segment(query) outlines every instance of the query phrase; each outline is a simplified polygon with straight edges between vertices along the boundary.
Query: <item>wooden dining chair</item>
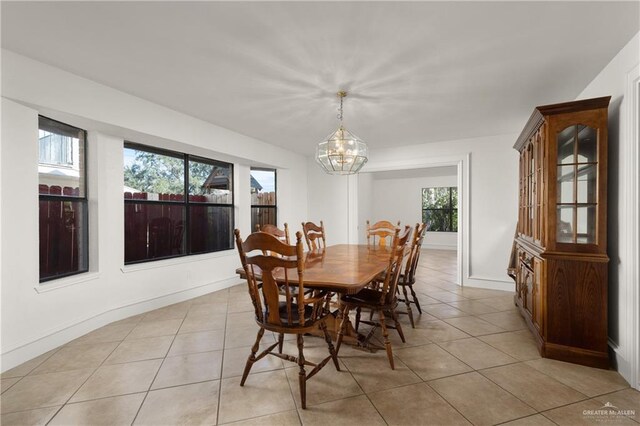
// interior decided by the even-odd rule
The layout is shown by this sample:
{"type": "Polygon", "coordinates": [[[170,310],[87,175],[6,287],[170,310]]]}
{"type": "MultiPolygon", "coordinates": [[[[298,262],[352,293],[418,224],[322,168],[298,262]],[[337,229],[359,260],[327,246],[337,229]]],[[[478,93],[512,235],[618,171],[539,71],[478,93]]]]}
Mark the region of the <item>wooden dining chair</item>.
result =
{"type": "Polygon", "coordinates": [[[256,224],[256,231],[259,231],[267,233],[276,237],[280,240],[286,244],[290,244],[290,240],[288,224],[284,222],[284,229],[280,229],[275,225],[270,224],[266,224],[261,226],[260,224],[256,224]]]}
{"type": "MultiPolygon", "coordinates": [[[[367,244],[372,245],[387,246],[387,240],[388,238],[390,243],[395,234],[396,227],[389,221],[383,220],[375,223],[371,225],[368,219],[366,223],[367,227],[366,231],[367,233],[367,244]]],[[[397,227],[401,226],[400,225],[400,221],[397,221],[397,227]]]]}
{"type": "Polygon", "coordinates": [[[326,308],[327,291],[313,290],[311,295],[304,293],[304,269],[305,265],[301,232],[296,232],[296,245],[287,245],[274,236],[263,232],[252,233],[243,242],[239,230],[235,229],[235,237],[240,259],[247,278],[248,288],[255,312],[255,321],[260,328],[245,367],[240,384],[243,387],[254,363],[267,355],[275,356],[284,360],[295,362],[299,367],[299,385],[302,409],[306,408],[306,382],[326,365],[332,359],[336,369],[340,371],[337,354],[327,330],[326,321],[330,313],[326,308]],[[303,334],[308,333],[317,327],[322,330],[328,347],[329,355],[320,362],[316,364],[306,360],[303,351],[303,334]],[[297,338],[298,357],[273,351],[276,346],[281,346],[284,334],[295,334],[297,338]],[[279,339],[257,355],[260,343],[265,331],[279,333],[279,339]],[[305,372],[305,365],[314,367],[309,373],[305,372]],[[261,283],[254,278],[261,274],[261,283]],[[278,255],[265,255],[264,251],[278,255]],[[292,282],[292,278],[297,278],[296,282],[292,282]]]}
{"type": "Polygon", "coordinates": [[[404,269],[401,273],[398,282],[398,292],[402,289],[403,297],[398,301],[404,302],[407,308],[407,312],[398,311],[399,314],[408,314],[412,328],[415,328],[413,313],[411,307],[411,303],[415,304],[420,314],[422,313],[419,301],[414,289],[416,271],[421,251],[422,244],[427,227],[427,223],[416,223],[411,239],[409,253],[405,262],[404,269]],[[411,293],[412,300],[409,299],[408,289],[411,293]]]}
{"type": "Polygon", "coordinates": [[[323,221],[320,221],[320,227],[312,222],[303,222],[302,227],[306,243],[309,251],[314,250],[322,249],[326,248],[325,232],[324,228],[323,221]]]}
{"type": "Polygon", "coordinates": [[[405,248],[411,232],[411,227],[405,226],[404,231],[396,228],[390,248],[389,260],[383,282],[377,285],[365,288],[353,295],[343,295],[340,300],[343,307],[342,320],[336,343],[336,352],[339,350],[348,322],[348,314],[351,309],[356,308],[356,330],[359,322],[371,325],[375,328],[369,333],[370,337],[377,326],[382,328],[384,343],[391,369],[395,369],[391,345],[388,335],[388,328],[396,329],[402,341],[405,342],[405,338],[395,310],[398,304],[397,291],[397,286],[405,255],[405,248]],[[370,309],[378,314],[378,321],[368,320],[359,321],[361,308],[370,309]],[[396,326],[386,325],[385,316],[388,312],[396,326]]]}

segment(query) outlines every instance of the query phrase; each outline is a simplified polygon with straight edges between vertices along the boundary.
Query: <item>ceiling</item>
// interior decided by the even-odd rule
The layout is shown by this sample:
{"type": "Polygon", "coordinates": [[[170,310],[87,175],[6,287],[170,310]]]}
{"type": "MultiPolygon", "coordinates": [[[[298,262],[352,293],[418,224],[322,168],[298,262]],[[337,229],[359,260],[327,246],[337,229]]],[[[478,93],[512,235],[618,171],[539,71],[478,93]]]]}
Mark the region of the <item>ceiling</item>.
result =
{"type": "Polygon", "coordinates": [[[336,128],[337,89],[349,90],[345,105],[345,125],[375,148],[519,132],[535,105],[573,100],[639,29],[639,2],[627,2],[179,2],[1,2],[2,46],[18,53],[249,136],[308,155],[312,153],[317,142],[336,128]]]}

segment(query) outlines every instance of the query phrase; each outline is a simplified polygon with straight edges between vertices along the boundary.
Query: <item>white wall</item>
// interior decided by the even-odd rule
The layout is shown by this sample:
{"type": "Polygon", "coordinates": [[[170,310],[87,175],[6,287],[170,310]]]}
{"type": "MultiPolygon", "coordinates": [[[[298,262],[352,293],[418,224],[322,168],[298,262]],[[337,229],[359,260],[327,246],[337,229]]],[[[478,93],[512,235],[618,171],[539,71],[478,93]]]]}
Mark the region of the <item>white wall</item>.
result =
{"type": "Polygon", "coordinates": [[[234,272],[239,263],[235,250],[134,265],[124,266],[123,140],[128,140],[233,162],[235,166],[236,224],[246,236],[250,227],[249,167],[253,165],[278,168],[279,221],[295,224],[307,219],[307,165],[304,157],[160,106],[7,51],[2,51],[2,88],[1,221],[2,235],[1,354],[3,371],[107,323],[134,314],[189,298],[239,282],[234,272]],[[38,167],[37,134],[39,113],[88,130],[88,171],[90,223],[90,272],[40,285],[38,281],[38,167]]]}
{"type": "MultiPolygon", "coordinates": [[[[385,173],[373,173],[373,184],[371,189],[373,197],[373,204],[368,217],[360,224],[366,230],[366,220],[370,219],[372,223],[379,220],[401,221],[402,226],[406,225],[413,226],[417,223],[422,221],[422,208],[421,201],[423,188],[434,187],[457,187],[457,172],[456,167],[447,167],[445,171],[449,174],[443,174],[437,172],[444,168],[425,169],[422,177],[395,177],[387,178],[385,173]],[[429,173],[430,170],[437,171],[434,173],[429,173]]],[[[453,250],[457,250],[457,232],[432,232],[426,231],[422,248],[453,250]]],[[[360,232],[366,242],[366,232],[360,232]]],[[[359,188],[359,192],[364,188],[359,188]]]]}
{"type": "MultiPolygon", "coordinates": [[[[322,220],[325,227],[326,241],[328,245],[349,243],[349,204],[352,208],[356,208],[349,198],[349,179],[355,178],[348,176],[336,176],[326,174],[313,158],[308,158],[308,216],[307,220],[318,224],[322,220]]],[[[297,224],[293,229],[299,229],[301,225],[297,224]]]]}
{"type": "Polygon", "coordinates": [[[637,131],[638,109],[638,98],[634,98],[632,83],[638,81],[638,68],[640,61],[640,32],[630,41],[580,94],[578,99],[612,95],[609,109],[608,194],[608,254],[610,258],[609,269],[609,336],[616,355],[619,372],[635,387],[640,388],[640,378],[638,377],[640,344],[640,327],[638,323],[638,300],[640,296],[640,279],[638,275],[638,218],[637,205],[639,197],[638,190],[638,136],[637,131]]]}

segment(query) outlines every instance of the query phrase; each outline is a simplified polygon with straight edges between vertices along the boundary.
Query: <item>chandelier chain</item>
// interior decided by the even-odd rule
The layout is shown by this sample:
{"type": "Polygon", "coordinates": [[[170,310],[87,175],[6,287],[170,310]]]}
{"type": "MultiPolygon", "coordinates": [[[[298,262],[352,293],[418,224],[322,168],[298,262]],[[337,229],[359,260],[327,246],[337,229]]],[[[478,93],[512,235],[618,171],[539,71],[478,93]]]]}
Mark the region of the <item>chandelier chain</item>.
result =
{"type": "Polygon", "coordinates": [[[343,119],[343,102],[344,96],[340,96],[339,94],[340,100],[340,106],[339,106],[337,118],[340,120],[340,121],[342,125],[343,119]]]}

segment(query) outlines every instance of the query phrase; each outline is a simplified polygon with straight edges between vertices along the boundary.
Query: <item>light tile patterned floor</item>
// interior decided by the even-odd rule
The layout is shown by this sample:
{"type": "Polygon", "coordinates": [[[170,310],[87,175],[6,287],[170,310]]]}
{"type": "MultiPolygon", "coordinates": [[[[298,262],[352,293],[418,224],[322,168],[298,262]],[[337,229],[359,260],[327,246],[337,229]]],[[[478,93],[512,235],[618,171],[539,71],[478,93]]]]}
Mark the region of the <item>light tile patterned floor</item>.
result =
{"type": "MultiPolygon", "coordinates": [[[[417,287],[425,312],[416,319],[416,329],[411,329],[407,316],[401,316],[408,343],[403,344],[392,330],[396,370],[391,371],[384,352],[369,354],[344,345],[340,351],[341,373],[329,365],[308,382],[308,410],[300,410],[296,366],[269,356],[255,365],[244,388],[239,386],[240,376],[257,331],[245,284],[113,323],[2,374],[1,425],[99,425],[246,424],[250,425],[377,424],[471,424],[484,425],[501,423],[519,425],[640,424],[640,393],[632,389],[615,371],[606,371],[540,358],[530,333],[514,307],[512,293],[474,288],[461,288],[454,284],[455,252],[426,250],[421,259],[417,287]],[[608,402],[624,410],[635,410],[635,416],[603,417],[583,415],[583,410],[596,410],[608,402]]],[[[320,338],[305,337],[306,357],[312,360],[326,356],[326,346],[320,338]]],[[[288,336],[284,350],[295,354],[295,346],[288,336]]],[[[274,336],[268,332],[264,340],[274,342],[274,336]]]]}

